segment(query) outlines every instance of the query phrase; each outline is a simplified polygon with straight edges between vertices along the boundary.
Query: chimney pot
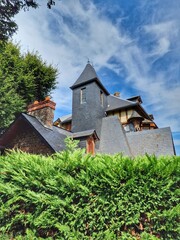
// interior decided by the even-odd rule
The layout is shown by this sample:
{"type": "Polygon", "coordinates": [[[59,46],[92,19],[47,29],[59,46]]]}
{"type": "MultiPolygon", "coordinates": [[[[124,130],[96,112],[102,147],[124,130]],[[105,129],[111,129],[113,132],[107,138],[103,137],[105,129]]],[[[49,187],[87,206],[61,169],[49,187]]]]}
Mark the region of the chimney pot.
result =
{"type": "Polygon", "coordinates": [[[50,100],[50,96],[46,96],[45,99],[46,100],[50,100]]]}
{"type": "Polygon", "coordinates": [[[120,97],[120,92],[115,92],[114,95],[116,97],[120,97]]]}
{"type": "Polygon", "coordinates": [[[36,100],[35,102],[34,100],[34,104],[38,104],[40,102],[36,100]]]}

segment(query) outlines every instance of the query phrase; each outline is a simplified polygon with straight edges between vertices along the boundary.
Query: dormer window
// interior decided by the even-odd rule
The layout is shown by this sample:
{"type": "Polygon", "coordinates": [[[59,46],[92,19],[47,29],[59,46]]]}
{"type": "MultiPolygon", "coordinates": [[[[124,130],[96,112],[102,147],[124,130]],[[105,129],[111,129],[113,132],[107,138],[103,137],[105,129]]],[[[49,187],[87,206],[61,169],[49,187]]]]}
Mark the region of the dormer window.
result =
{"type": "Polygon", "coordinates": [[[103,93],[104,92],[100,90],[100,101],[102,106],[103,106],[104,100],[103,93]]]}
{"type": "Polygon", "coordinates": [[[81,97],[80,95],[81,99],[81,103],[86,103],[86,87],[82,88],[81,89],[81,97]]]}

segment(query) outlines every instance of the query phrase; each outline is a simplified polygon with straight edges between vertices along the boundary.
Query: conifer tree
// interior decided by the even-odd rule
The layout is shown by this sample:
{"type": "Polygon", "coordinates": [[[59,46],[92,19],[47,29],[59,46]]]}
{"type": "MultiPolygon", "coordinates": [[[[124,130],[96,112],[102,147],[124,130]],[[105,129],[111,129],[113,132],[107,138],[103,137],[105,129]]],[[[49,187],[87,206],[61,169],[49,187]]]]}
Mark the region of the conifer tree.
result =
{"type": "Polygon", "coordinates": [[[9,41],[8,43],[0,45],[0,109],[0,128],[6,127],[14,120],[16,113],[18,113],[26,110],[26,106],[31,103],[35,100],[42,100],[48,95],[50,95],[52,90],[55,89],[56,85],[57,69],[51,65],[47,64],[37,53],[31,53],[21,54],[19,45],[15,45],[9,41]]]}

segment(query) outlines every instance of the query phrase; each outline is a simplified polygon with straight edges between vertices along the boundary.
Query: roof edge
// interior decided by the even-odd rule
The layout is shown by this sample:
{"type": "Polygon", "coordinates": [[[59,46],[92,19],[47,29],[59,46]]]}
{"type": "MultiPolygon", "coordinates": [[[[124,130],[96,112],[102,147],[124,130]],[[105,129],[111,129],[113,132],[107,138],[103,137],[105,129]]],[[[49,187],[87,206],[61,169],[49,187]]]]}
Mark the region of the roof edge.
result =
{"type": "Polygon", "coordinates": [[[27,115],[34,118],[38,121],[39,121],[39,122],[42,126],[43,127],[50,131],[52,131],[52,129],[48,128],[47,128],[35,117],[28,114],[22,113],[21,112],[21,117],[22,115],[26,122],[27,122],[32,126],[30,127],[34,127],[33,128],[38,134],[45,142],[47,145],[48,143],[49,148],[50,147],[55,153],[56,151],[51,145],[42,135],[33,125],[34,124],[30,124],[32,123],[28,121],[28,119],[23,115],[27,115]]]}
{"type": "Polygon", "coordinates": [[[127,109],[133,106],[137,106],[139,104],[135,103],[131,102],[133,103],[127,106],[121,107],[120,107],[108,110],[106,110],[106,112],[117,111],[115,110],[123,109],[127,109]]]}
{"type": "Polygon", "coordinates": [[[97,83],[100,88],[102,88],[107,95],[111,95],[110,94],[100,81],[97,77],[95,78],[93,78],[89,80],[82,83],[81,83],[74,85],[71,86],[70,89],[73,90],[81,86],[83,86],[90,83],[94,81],[97,83]]]}

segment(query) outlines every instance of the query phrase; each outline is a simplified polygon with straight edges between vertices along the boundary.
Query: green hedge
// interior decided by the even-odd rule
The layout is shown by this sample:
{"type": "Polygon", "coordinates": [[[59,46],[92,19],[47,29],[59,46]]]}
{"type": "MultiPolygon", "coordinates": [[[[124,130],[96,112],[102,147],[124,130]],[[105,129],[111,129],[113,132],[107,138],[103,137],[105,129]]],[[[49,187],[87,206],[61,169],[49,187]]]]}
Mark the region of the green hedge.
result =
{"type": "Polygon", "coordinates": [[[120,239],[124,240],[137,239],[151,240],[156,239],[180,239],[179,220],[179,214],[180,208],[178,204],[178,199],[179,163],[180,157],[161,157],[157,159],[155,156],[147,156],[131,159],[120,154],[112,156],[108,155],[99,155],[93,156],[84,154],[82,150],[78,149],[74,151],[68,150],[54,155],[50,157],[31,155],[19,152],[13,152],[5,156],[0,156],[0,239],[43,239],[102,240],[120,239]]]}

